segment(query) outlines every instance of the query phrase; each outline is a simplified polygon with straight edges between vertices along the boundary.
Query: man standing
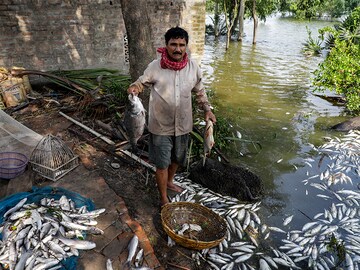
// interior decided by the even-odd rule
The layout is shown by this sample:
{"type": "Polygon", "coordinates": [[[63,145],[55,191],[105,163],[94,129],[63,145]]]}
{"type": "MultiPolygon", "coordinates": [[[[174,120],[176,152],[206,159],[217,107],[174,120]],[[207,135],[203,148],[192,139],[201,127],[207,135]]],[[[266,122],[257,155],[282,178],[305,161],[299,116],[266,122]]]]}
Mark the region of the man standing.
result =
{"type": "Polygon", "coordinates": [[[174,184],[173,179],[179,165],[183,167],[186,163],[189,135],[193,127],[192,104],[191,94],[194,93],[198,104],[205,113],[205,121],[210,120],[216,123],[216,117],[212,112],[202,82],[202,74],[200,68],[194,60],[188,58],[186,51],[189,39],[188,34],[185,30],[179,27],[175,27],[168,30],[165,35],[165,39],[166,47],[156,50],[161,53],[161,58],[155,60],[150,63],[142,75],[127,90],[129,94],[137,95],[142,92],[145,86],[150,87],[148,129],[150,133],[149,146],[150,161],[154,163],[156,168],[155,176],[160,195],[161,205],[164,205],[169,202],[167,195],[167,189],[178,192],[182,191],[181,187],[174,184]]]}

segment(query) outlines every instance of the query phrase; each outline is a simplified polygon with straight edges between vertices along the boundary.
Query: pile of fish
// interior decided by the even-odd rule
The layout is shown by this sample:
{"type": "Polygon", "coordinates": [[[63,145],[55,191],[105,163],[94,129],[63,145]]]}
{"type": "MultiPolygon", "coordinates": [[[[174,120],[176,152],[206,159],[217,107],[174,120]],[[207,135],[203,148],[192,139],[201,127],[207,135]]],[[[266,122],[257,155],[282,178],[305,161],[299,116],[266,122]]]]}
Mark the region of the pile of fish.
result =
{"type": "MultiPolygon", "coordinates": [[[[322,164],[326,164],[322,172],[316,175],[307,174],[304,184],[312,188],[321,190],[317,197],[329,200],[329,208],[322,210],[307,223],[297,230],[288,230],[294,214],[289,215],[284,219],[282,228],[269,226],[262,222],[258,214],[260,207],[260,202],[252,203],[241,202],[234,198],[218,194],[191,181],[184,175],[177,175],[175,181],[184,188],[183,192],[173,197],[171,201],[184,201],[200,203],[222,216],[226,220],[228,227],[227,235],[223,242],[217,247],[192,254],[199,265],[202,259],[213,269],[236,269],[247,270],[258,269],[262,270],[281,269],[317,269],[321,270],[338,269],[356,270],[360,268],[360,192],[353,189],[344,189],[352,186],[355,179],[359,179],[360,171],[360,131],[351,131],[341,139],[337,138],[333,139],[329,138],[329,142],[318,148],[314,148],[319,154],[318,168],[322,164]],[[274,239],[281,237],[282,246],[274,247],[274,239]],[[329,162],[324,161],[329,158],[329,162]]],[[[303,164],[310,167],[315,166],[315,159],[306,159],[303,164]]],[[[173,245],[173,241],[169,240],[168,244],[173,245]]]]}
{"type": "Polygon", "coordinates": [[[0,243],[0,263],[5,269],[16,270],[27,269],[31,270],[50,269],[58,269],[63,267],[62,261],[72,256],[79,256],[79,250],[88,250],[96,247],[94,242],[84,240],[84,234],[103,234],[102,230],[96,227],[97,223],[96,218],[106,210],[104,208],[91,211],[87,210],[86,206],[76,207],[74,201],[63,195],[58,199],[43,197],[39,203],[27,203],[27,197],[21,200],[4,214],[4,219],[0,229],[2,236],[0,243]]]}

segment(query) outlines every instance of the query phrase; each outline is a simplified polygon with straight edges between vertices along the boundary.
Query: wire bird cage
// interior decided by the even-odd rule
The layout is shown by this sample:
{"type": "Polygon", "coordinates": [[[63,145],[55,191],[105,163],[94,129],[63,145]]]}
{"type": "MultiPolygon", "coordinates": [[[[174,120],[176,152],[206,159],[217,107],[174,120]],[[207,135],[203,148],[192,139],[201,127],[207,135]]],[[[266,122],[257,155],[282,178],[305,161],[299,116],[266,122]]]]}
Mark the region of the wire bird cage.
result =
{"type": "Polygon", "coordinates": [[[33,170],[38,173],[42,176],[53,181],[56,181],[75,168],[79,165],[78,156],[76,156],[70,148],[59,138],[50,134],[48,134],[41,140],[33,151],[31,155],[29,163],[30,163],[33,170]]]}

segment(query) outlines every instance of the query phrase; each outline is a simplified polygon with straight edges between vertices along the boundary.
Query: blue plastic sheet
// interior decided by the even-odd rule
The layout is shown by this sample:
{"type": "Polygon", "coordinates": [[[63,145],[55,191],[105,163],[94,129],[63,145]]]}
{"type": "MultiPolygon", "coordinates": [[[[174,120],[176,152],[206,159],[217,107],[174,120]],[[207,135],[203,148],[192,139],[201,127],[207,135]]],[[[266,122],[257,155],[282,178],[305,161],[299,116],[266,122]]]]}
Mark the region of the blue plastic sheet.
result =
{"type": "MultiPolygon", "coordinates": [[[[0,200],[0,224],[2,224],[4,220],[4,214],[10,209],[16,205],[21,199],[27,198],[26,204],[33,203],[40,203],[40,200],[45,197],[54,199],[58,200],[63,195],[72,200],[77,208],[85,205],[90,212],[95,209],[94,203],[89,199],[82,196],[77,193],[67,190],[63,188],[46,186],[48,187],[37,188],[39,187],[33,187],[31,192],[27,192],[17,193],[0,200]]],[[[61,261],[62,266],[61,270],[72,270],[76,269],[78,257],[73,256],[61,261]]],[[[2,239],[2,235],[0,233],[0,239],[2,239]]]]}

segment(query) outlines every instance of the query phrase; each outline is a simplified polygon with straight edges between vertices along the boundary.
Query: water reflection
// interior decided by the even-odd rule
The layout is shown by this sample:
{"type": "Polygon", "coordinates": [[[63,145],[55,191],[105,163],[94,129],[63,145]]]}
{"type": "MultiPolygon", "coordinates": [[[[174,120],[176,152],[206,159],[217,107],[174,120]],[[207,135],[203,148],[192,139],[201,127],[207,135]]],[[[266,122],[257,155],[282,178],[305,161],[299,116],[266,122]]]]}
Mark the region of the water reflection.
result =
{"type": "MultiPolygon", "coordinates": [[[[313,201],[307,197],[305,203],[303,180],[308,172],[302,166],[304,158],[311,156],[312,145],[321,145],[323,136],[330,136],[331,132],[326,128],[343,120],[341,116],[342,108],[336,107],[312,94],[310,90],[310,83],[311,73],[322,59],[318,58],[305,58],[301,52],[302,44],[307,38],[306,25],[316,35],[318,29],[334,23],[321,21],[311,22],[274,17],[259,25],[256,46],[252,46],[252,22],[248,21],[245,26],[246,36],[242,43],[232,42],[228,51],[225,53],[225,40],[215,40],[211,37],[207,37],[202,65],[206,83],[208,88],[215,92],[217,105],[220,110],[216,113],[233,118],[234,123],[246,142],[237,143],[230,155],[234,164],[241,164],[250,168],[262,178],[265,184],[267,193],[263,201],[264,215],[269,218],[269,222],[282,223],[282,217],[293,211],[307,213],[311,216],[314,210],[313,201]]],[[[300,223],[307,222],[306,217],[300,213],[294,220],[300,223]]]]}

